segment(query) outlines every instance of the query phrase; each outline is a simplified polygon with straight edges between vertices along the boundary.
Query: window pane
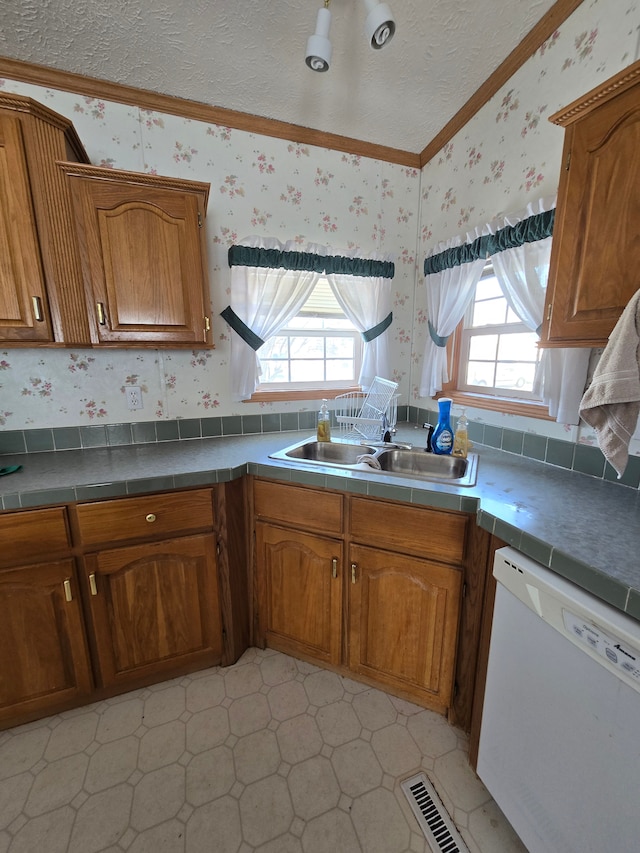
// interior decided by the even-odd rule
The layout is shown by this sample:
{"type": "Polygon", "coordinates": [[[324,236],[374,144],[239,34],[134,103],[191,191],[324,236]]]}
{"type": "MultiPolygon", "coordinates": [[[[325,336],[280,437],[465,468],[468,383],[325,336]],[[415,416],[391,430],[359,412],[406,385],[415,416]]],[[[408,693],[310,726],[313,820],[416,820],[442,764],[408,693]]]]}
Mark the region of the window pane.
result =
{"type": "Polygon", "coordinates": [[[502,297],[502,292],[498,281],[495,276],[488,276],[488,277],[480,279],[476,288],[476,301],[488,299],[494,297],[502,297]]]}
{"type": "Polygon", "coordinates": [[[520,323],[522,322],[516,313],[509,307],[508,308],[506,322],[509,323],[520,323]]]}
{"type": "Polygon", "coordinates": [[[476,360],[490,360],[494,361],[496,357],[498,341],[498,335],[474,335],[470,338],[469,351],[469,358],[476,360]]]}
{"type": "Polygon", "coordinates": [[[493,387],[494,379],[494,363],[489,364],[482,362],[469,362],[467,368],[467,377],[466,384],[471,385],[493,387]]]}
{"type": "Polygon", "coordinates": [[[485,302],[480,302],[475,304],[473,314],[472,327],[487,325],[503,324],[506,316],[507,304],[503,296],[496,299],[491,299],[485,302]]]}
{"type": "Polygon", "coordinates": [[[267,341],[260,349],[259,354],[261,361],[270,358],[279,358],[286,359],[288,356],[288,337],[277,336],[267,341]]]}
{"type": "Polygon", "coordinates": [[[324,361],[320,360],[305,360],[301,361],[291,361],[291,382],[316,381],[322,381],[325,379],[324,374],[324,361]]]}
{"type": "Polygon", "coordinates": [[[326,358],[353,358],[354,350],[354,342],[353,338],[337,337],[326,337],[326,358]]]}
{"type": "Polygon", "coordinates": [[[288,361],[261,360],[262,371],[261,378],[261,382],[289,382],[288,371],[288,361]]]}
{"type": "Polygon", "coordinates": [[[326,362],[327,380],[333,381],[344,380],[351,380],[355,381],[353,366],[353,361],[347,360],[332,359],[326,362]]]}
{"type": "Polygon", "coordinates": [[[498,359],[503,361],[510,360],[514,361],[529,360],[535,362],[537,358],[537,351],[536,342],[538,339],[534,332],[517,333],[501,335],[498,350],[498,359]]]}
{"type": "Polygon", "coordinates": [[[324,358],[324,338],[311,336],[307,337],[297,336],[290,337],[291,358],[324,358]]]}
{"type": "Polygon", "coordinates": [[[528,363],[510,363],[506,364],[498,362],[496,369],[496,388],[520,389],[532,392],[535,369],[535,365],[528,363]]]}

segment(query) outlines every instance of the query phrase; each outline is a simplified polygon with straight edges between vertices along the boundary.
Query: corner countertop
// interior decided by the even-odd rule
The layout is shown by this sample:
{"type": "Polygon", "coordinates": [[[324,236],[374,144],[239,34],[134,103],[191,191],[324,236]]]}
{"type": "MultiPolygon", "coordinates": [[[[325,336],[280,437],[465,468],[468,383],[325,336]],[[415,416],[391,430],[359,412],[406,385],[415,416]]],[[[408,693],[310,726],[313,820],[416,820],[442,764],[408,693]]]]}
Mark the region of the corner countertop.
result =
{"type": "MultiPolygon", "coordinates": [[[[248,473],[281,480],[477,514],[478,524],[509,544],[640,622],[640,491],[484,446],[475,447],[479,461],[477,485],[466,488],[429,483],[370,470],[346,470],[306,463],[272,460],[269,454],[310,436],[308,431],[185,440],[126,446],[0,456],[0,466],[23,465],[20,471],[0,478],[0,508],[7,510],[105,498],[226,482],[248,473]]],[[[399,425],[397,439],[421,446],[425,436],[410,425],[399,425]]]]}

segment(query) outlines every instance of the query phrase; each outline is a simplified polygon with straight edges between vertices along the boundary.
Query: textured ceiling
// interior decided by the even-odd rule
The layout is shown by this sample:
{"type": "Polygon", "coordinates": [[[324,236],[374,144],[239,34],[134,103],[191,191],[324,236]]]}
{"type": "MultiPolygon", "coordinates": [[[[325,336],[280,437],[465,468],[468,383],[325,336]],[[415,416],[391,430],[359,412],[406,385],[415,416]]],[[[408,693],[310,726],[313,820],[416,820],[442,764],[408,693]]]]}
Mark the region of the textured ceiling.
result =
{"type": "Polygon", "coordinates": [[[381,51],[373,51],[364,40],[365,9],[362,0],[331,0],[333,59],[328,73],[314,73],[304,65],[306,40],[313,31],[320,0],[68,0],[3,0],[0,27],[0,55],[290,123],[412,152],[420,152],[446,124],[552,6],[555,0],[387,0],[398,25],[394,39],[381,51]]]}

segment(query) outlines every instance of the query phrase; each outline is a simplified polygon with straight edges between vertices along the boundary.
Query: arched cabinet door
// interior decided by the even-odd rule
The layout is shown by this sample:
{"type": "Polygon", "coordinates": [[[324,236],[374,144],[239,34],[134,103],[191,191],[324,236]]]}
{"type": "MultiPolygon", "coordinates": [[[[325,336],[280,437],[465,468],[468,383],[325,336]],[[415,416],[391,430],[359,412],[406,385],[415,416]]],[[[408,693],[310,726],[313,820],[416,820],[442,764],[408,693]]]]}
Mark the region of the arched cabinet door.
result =
{"type": "Polygon", "coordinates": [[[84,557],[85,575],[100,682],[103,687],[143,679],[157,682],[159,674],[202,668],[220,663],[222,655],[222,633],[216,561],[216,543],[214,533],[159,541],[102,551],[84,557]]]}
{"type": "Polygon", "coordinates": [[[136,346],[211,347],[210,303],[204,234],[209,184],[204,183],[60,162],[71,191],[86,294],[97,344],[116,346],[136,346]]]}
{"type": "Polygon", "coordinates": [[[546,346],[605,346],[609,336],[626,305],[639,287],[640,245],[638,226],[640,219],[640,65],[640,60],[549,119],[566,128],[562,166],[552,244],[551,260],[541,341],[546,346]]]}

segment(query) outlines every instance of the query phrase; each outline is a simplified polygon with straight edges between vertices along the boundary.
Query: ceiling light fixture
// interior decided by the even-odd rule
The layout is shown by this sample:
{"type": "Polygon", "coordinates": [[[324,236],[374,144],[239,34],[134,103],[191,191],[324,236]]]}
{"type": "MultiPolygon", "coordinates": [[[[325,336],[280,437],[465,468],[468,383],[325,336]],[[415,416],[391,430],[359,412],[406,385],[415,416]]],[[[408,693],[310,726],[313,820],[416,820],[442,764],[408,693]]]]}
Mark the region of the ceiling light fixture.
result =
{"type": "MultiPolygon", "coordinates": [[[[329,10],[330,0],[324,0],[324,6],[318,9],[315,32],[308,38],[305,59],[307,65],[312,71],[325,72],[329,69],[332,55],[332,46],[329,36],[331,21],[331,14],[329,10]]],[[[396,27],[393,15],[388,5],[377,0],[364,0],[367,16],[365,22],[365,34],[372,49],[379,50],[389,42],[395,33],[396,27]]]]}
{"type": "Polygon", "coordinates": [[[319,72],[324,72],[329,69],[332,53],[332,45],[329,39],[329,33],[331,21],[331,14],[329,8],[330,0],[325,0],[324,5],[318,11],[317,16],[315,33],[307,40],[306,57],[306,64],[311,70],[319,72]]]}
{"type": "Polygon", "coordinates": [[[378,50],[385,46],[392,38],[395,32],[396,27],[392,12],[388,5],[377,0],[364,0],[365,5],[367,12],[367,17],[365,23],[365,33],[372,49],[378,50]]]}

